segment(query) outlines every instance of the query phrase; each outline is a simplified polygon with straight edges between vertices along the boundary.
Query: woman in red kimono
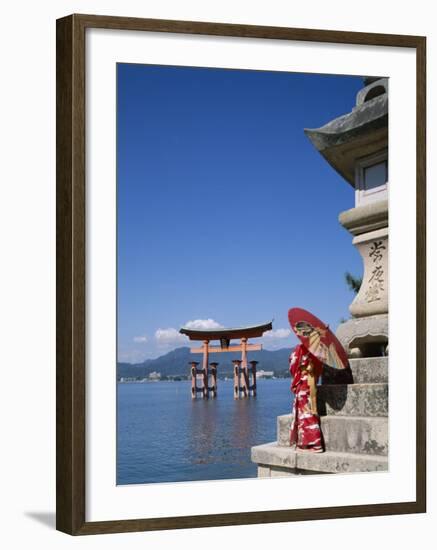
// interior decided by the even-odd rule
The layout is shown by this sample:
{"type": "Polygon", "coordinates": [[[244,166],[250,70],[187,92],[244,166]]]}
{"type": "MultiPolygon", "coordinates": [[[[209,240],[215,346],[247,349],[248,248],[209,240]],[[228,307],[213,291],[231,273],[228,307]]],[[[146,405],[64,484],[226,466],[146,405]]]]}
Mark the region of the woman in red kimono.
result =
{"type": "Polygon", "coordinates": [[[290,433],[290,444],[300,450],[312,452],[324,452],[321,430],[320,427],[320,419],[317,411],[316,390],[316,384],[317,380],[322,373],[323,366],[321,362],[308,352],[306,348],[300,343],[294,350],[290,356],[289,362],[292,379],[291,390],[295,396],[292,413],[290,433]]]}

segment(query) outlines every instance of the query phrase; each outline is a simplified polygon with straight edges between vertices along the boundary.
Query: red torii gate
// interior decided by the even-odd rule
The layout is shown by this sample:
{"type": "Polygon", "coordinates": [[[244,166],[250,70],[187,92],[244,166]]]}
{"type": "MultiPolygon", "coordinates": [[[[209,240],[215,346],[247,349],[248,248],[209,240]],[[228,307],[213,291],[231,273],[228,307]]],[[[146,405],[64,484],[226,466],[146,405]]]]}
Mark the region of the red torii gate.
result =
{"type": "Polygon", "coordinates": [[[192,385],[191,389],[192,399],[196,398],[198,391],[202,393],[203,398],[208,398],[211,391],[214,398],[217,394],[217,369],[218,363],[213,362],[209,363],[209,353],[236,352],[241,351],[241,359],[236,359],[232,361],[234,365],[234,398],[239,399],[241,394],[245,397],[249,396],[251,390],[253,396],[256,396],[256,369],[257,361],[250,361],[252,374],[252,384],[249,384],[249,379],[247,355],[247,351],[258,351],[262,349],[262,344],[249,344],[247,339],[261,337],[265,331],[272,330],[272,322],[260,325],[236,328],[193,329],[182,327],[179,332],[187,336],[194,341],[203,341],[203,346],[198,348],[191,348],[191,353],[203,353],[203,359],[202,369],[197,368],[199,362],[191,361],[192,385]],[[202,374],[202,386],[197,386],[197,374],[202,374]],[[230,345],[231,340],[240,339],[240,345],[230,345]],[[219,341],[221,346],[210,346],[210,341],[219,341]],[[212,385],[209,385],[209,367],[211,365],[212,385]]]}

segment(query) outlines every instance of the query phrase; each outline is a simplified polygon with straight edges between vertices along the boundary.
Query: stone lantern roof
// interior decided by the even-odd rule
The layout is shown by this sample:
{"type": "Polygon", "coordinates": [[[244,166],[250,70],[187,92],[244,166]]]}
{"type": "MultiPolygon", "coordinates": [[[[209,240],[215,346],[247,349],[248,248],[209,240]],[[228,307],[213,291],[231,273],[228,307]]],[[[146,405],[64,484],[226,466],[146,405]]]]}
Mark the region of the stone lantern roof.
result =
{"type": "Polygon", "coordinates": [[[304,129],[305,133],[316,148],[333,168],[355,188],[355,165],[358,158],[372,154],[387,148],[388,140],[388,78],[365,77],[364,81],[366,85],[357,94],[355,106],[350,113],[341,116],[316,129],[304,129]]]}

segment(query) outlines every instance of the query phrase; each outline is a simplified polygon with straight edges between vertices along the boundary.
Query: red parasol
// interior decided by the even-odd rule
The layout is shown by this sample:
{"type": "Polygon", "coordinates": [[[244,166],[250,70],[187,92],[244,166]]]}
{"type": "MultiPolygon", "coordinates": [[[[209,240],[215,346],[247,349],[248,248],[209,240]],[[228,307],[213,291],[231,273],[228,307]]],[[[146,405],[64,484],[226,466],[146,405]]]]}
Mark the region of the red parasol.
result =
{"type": "Polygon", "coordinates": [[[288,316],[291,327],[308,351],[325,364],[331,367],[340,369],[348,367],[348,358],[346,352],[340,342],[326,324],[321,321],[309,312],[300,308],[293,308],[288,311],[288,316]]]}

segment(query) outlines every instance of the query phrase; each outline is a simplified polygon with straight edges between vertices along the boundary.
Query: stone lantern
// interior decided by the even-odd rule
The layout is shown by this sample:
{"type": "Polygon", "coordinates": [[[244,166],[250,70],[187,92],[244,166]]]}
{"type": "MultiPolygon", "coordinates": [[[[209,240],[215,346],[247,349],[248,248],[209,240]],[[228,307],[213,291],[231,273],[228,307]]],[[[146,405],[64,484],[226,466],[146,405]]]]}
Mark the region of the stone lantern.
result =
{"type": "Polygon", "coordinates": [[[325,449],[323,453],[299,452],[290,447],[291,414],[284,414],[277,418],[277,441],[252,447],[251,460],[258,465],[258,477],[291,476],[320,473],[388,471],[388,359],[387,355],[388,341],[388,165],[387,161],[388,143],[388,79],[366,78],[356,98],[356,104],[352,111],[317,129],[304,130],[312,143],[328,162],[355,190],[355,207],[339,214],[339,221],[352,236],[352,241],[363,258],[364,270],[362,285],[350,307],[352,317],[337,328],[337,336],[349,353],[350,369],[331,369],[325,365],[321,383],[317,389],[317,403],[325,449]]]}
{"type": "Polygon", "coordinates": [[[352,242],[356,247],[363,259],[364,271],[360,290],[349,307],[352,318],[338,327],[337,335],[351,357],[370,357],[386,355],[388,351],[388,78],[365,77],[364,82],[365,86],[357,93],[355,106],[351,112],[333,120],[318,129],[306,129],[305,132],[313,144],[328,162],[355,190],[355,207],[339,214],[339,221],[353,236],[352,242]]]}

